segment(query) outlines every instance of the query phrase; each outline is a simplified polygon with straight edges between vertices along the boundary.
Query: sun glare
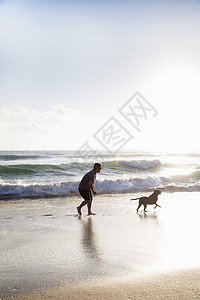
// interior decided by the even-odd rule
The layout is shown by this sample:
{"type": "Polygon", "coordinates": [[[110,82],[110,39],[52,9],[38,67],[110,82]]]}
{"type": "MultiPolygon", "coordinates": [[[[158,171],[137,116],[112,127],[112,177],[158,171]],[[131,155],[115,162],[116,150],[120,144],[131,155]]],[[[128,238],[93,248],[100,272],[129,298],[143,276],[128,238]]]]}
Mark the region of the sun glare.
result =
{"type": "Polygon", "coordinates": [[[159,91],[161,91],[166,92],[168,96],[170,94],[172,98],[179,97],[175,100],[177,100],[182,96],[185,98],[182,100],[189,100],[188,97],[188,92],[190,96],[191,95],[195,95],[199,93],[199,70],[194,65],[187,63],[179,62],[181,63],[166,64],[166,66],[165,70],[160,70],[157,75],[158,76],[157,87],[159,91]]]}
{"type": "MultiPolygon", "coordinates": [[[[196,137],[197,123],[199,119],[199,114],[198,105],[200,96],[199,85],[199,69],[192,64],[182,63],[165,64],[165,69],[162,68],[152,75],[154,84],[153,88],[155,100],[157,102],[160,131],[160,136],[164,135],[166,140],[167,140],[166,145],[169,149],[166,151],[185,152],[198,150],[197,147],[196,137]]],[[[165,141],[163,136],[163,146],[165,141]]]]}
{"type": "Polygon", "coordinates": [[[197,71],[194,67],[186,65],[178,65],[180,64],[169,67],[169,68],[166,74],[165,81],[169,84],[172,89],[173,92],[177,92],[180,93],[185,91],[189,91],[192,92],[194,88],[197,89],[198,87],[198,76],[197,71]]]}

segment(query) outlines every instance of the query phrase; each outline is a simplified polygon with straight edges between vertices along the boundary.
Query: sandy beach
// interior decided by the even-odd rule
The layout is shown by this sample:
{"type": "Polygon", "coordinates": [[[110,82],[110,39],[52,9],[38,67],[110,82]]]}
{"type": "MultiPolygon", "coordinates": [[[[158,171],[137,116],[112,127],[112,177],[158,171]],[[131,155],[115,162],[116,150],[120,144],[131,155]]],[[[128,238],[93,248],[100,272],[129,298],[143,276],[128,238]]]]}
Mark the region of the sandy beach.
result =
{"type": "MultiPolygon", "coordinates": [[[[137,201],[129,201],[133,194],[120,194],[98,195],[94,198],[93,205],[94,216],[87,216],[86,207],[80,219],[76,215],[76,207],[81,200],[80,196],[51,199],[23,200],[4,202],[0,201],[0,214],[1,220],[0,251],[1,255],[0,262],[1,268],[0,299],[200,299],[199,277],[200,273],[200,249],[199,240],[200,226],[199,211],[200,205],[198,192],[190,193],[162,193],[159,197],[160,208],[153,209],[153,206],[148,206],[148,213],[136,213],[137,201]]],[[[136,197],[141,195],[135,193],[136,197]]]]}

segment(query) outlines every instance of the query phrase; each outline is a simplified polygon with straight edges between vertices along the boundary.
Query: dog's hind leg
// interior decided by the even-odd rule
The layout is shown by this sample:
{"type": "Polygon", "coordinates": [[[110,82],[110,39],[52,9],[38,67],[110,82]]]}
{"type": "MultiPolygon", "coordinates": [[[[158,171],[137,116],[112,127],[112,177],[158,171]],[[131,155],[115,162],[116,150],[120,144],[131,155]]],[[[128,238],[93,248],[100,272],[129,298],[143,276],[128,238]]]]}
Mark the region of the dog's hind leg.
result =
{"type": "Polygon", "coordinates": [[[138,208],[137,209],[137,213],[139,209],[140,208],[142,204],[139,200],[138,208]]]}
{"type": "Polygon", "coordinates": [[[144,212],[146,212],[146,210],[147,204],[143,204],[144,206],[144,212]]]}

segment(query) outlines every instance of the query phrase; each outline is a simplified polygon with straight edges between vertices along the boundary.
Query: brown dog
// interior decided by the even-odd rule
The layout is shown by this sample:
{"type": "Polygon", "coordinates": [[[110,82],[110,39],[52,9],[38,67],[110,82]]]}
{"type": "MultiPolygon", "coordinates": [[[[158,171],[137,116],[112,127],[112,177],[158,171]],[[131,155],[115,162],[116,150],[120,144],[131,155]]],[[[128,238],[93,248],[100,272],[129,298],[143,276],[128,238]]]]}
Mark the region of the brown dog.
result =
{"type": "Polygon", "coordinates": [[[151,205],[155,204],[155,207],[154,208],[158,207],[157,206],[161,208],[161,206],[157,204],[158,196],[158,195],[162,193],[161,192],[160,190],[154,190],[153,194],[152,194],[148,197],[143,197],[132,199],[130,200],[139,200],[139,204],[137,209],[137,213],[139,209],[143,204],[144,208],[144,212],[146,212],[146,208],[148,204],[151,205]]]}

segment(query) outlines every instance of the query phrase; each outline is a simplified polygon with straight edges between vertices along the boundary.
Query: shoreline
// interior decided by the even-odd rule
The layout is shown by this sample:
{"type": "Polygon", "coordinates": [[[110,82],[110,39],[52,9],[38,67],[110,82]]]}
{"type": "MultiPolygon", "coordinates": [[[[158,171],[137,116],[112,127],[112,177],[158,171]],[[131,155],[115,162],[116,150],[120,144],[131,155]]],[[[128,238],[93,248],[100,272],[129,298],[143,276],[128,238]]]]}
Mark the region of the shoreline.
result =
{"type": "MultiPolygon", "coordinates": [[[[200,193],[200,189],[194,190],[183,190],[182,187],[177,188],[174,190],[170,186],[165,189],[166,188],[158,188],[160,187],[143,189],[137,188],[139,189],[134,189],[134,191],[126,190],[122,191],[110,192],[99,192],[97,193],[97,197],[109,197],[127,195],[135,195],[141,197],[139,196],[150,195],[154,190],[161,190],[161,192],[169,195],[178,194],[187,194],[191,193],[193,194],[200,193]]],[[[78,191],[77,192],[73,192],[69,194],[53,195],[32,196],[15,197],[5,196],[1,196],[0,194],[0,204],[3,203],[15,202],[26,201],[43,201],[41,200],[48,201],[55,200],[59,201],[61,200],[78,198],[82,199],[78,191]]]]}
{"type": "MultiPolygon", "coordinates": [[[[28,299],[45,299],[52,297],[52,299],[93,299],[110,299],[111,295],[116,299],[124,299],[123,294],[129,299],[134,292],[138,299],[169,299],[161,297],[162,293],[168,295],[167,285],[173,286],[173,290],[182,295],[187,294],[186,287],[188,281],[188,291],[193,291],[198,298],[199,289],[195,288],[200,266],[199,252],[200,248],[197,237],[200,230],[200,222],[198,213],[199,203],[199,192],[186,193],[160,194],[158,202],[162,208],[155,208],[149,205],[147,214],[143,212],[135,213],[139,201],[129,201],[133,194],[107,194],[95,196],[93,202],[93,211],[98,214],[94,216],[87,216],[87,208],[83,208],[81,219],[76,216],[76,208],[82,197],[74,197],[26,200],[0,202],[1,233],[0,237],[1,271],[2,277],[0,299],[28,299]],[[160,297],[156,298],[153,289],[155,289],[160,297]],[[185,289],[184,294],[180,289],[185,289]]],[[[183,298],[174,298],[170,299],[185,299],[183,298]]]]}

